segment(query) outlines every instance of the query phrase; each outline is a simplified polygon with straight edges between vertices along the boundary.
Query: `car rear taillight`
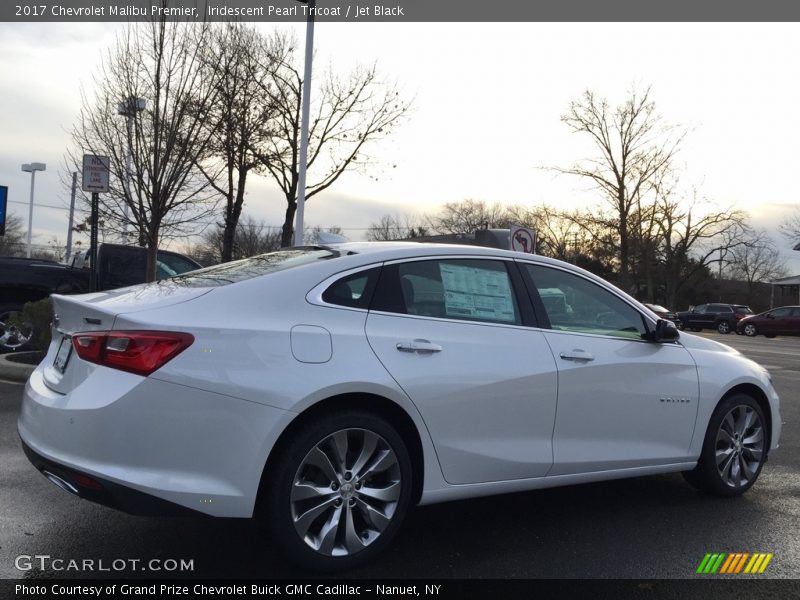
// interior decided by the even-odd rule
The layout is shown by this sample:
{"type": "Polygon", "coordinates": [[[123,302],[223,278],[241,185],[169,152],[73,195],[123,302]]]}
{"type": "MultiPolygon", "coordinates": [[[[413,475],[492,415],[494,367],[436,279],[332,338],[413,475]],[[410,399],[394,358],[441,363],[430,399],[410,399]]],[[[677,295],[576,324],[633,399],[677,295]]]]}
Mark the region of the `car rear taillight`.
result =
{"type": "Polygon", "coordinates": [[[189,333],[158,331],[99,331],[73,334],[72,340],[74,349],[81,359],[97,364],[145,376],[157,370],[192,344],[195,338],[189,333]]]}

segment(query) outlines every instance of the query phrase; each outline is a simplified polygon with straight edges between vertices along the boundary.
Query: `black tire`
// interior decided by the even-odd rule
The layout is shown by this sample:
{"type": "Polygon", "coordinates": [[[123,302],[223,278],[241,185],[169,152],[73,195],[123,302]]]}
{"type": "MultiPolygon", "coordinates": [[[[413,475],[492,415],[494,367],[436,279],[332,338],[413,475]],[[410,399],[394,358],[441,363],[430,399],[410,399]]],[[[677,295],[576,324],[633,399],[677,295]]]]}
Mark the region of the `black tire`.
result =
{"type": "Polygon", "coordinates": [[[753,323],[748,323],[742,328],[743,334],[749,337],[754,337],[758,335],[757,327],[753,323]]]}
{"type": "Polygon", "coordinates": [[[31,340],[33,337],[33,329],[32,325],[28,324],[29,330],[21,329],[16,327],[12,330],[6,327],[8,319],[21,315],[23,308],[21,305],[13,304],[0,304],[0,353],[19,351],[23,351],[29,349],[31,340]]]}
{"type": "MultiPolygon", "coordinates": [[[[766,460],[768,449],[768,434],[766,422],[763,412],[757,401],[747,394],[736,393],[721,401],[711,416],[698,463],[695,469],[683,473],[684,477],[693,487],[706,492],[725,497],[739,496],[749,489],[756,481],[766,460]],[[717,451],[725,452],[728,442],[720,438],[720,429],[729,427],[723,424],[729,414],[742,415],[750,412],[758,417],[757,423],[761,430],[761,447],[757,467],[753,467],[751,462],[746,458],[754,459],[755,454],[746,450],[739,453],[745,459],[737,459],[735,449],[728,469],[725,468],[727,461],[724,456],[719,468],[717,461],[717,451]],[[735,479],[733,466],[738,466],[737,471],[745,476],[746,480],[736,485],[729,480],[735,479]],[[746,461],[750,466],[749,473],[743,466],[746,461]],[[741,409],[744,413],[735,413],[741,409]]],[[[741,442],[758,436],[757,427],[746,428],[740,438],[741,442]]],[[[739,448],[746,448],[747,444],[740,444],[739,448]]],[[[735,417],[731,417],[735,426],[735,417]]],[[[732,439],[731,444],[735,446],[732,439]]]]}
{"type": "Polygon", "coordinates": [[[765,334],[765,337],[771,339],[775,338],[777,336],[774,334],[765,334]]]}
{"type": "Polygon", "coordinates": [[[691,331],[696,332],[701,332],[703,328],[691,327],[691,331]]]}
{"type": "Polygon", "coordinates": [[[308,569],[328,572],[349,569],[367,562],[386,548],[399,530],[409,506],[412,488],[412,468],[408,451],[401,437],[393,426],[383,418],[364,411],[353,409],[326,415],[304,425],[277,452],[264,479],[260,516],[265,520],[276,544],[291,560],[308,569]],[[339,436],[346,431],[347,449],[343,469],[336,468],[338,482],[322,483],[331,478],[314,464],[312,458],[322,447],[330,465],[337,464],[333,435],[339,436]],[[358,475],[347,470],[357,466],[359,456],[350,450],[350,443],[358,450],[358,439],[361,434],[362,448],[370,446],[366,441],[368,434],[378,438],[377,445],[366,465],[378,465],[397,460],[386,472],[375,471],[362,467],[358,475]],[[311,498],[298,500],[292,497],[296,482],[306,481],[320,489],[338,490],[325,493],[325,500],[317,493],[311,498]],[[367,495],[365,489],[384,491],[394,487],[399,480],[399,493],[395,502],[383,502],[367,495]],[[328,506],[315,517],[306,521],[310,524],[303,537],[294,523],[304,520],[298,515],[312,513],[311,508],[327,504],[332,501],[339,503],[328,506]],[[369,507],[378,509],[383,516],[367,518],[369,507]],[[325,552],[321,551],[327,538],[335,547],[325,552]],[[324,532],[334,529],[336,533],[325,538],[324,532]],[[348,539],[346,535],[351,531],[359,534],[348,539]],[[376,523],[386,523],[380,532],[376,523]]]}
{"type": "Polygon", "coordinates": [[[732,331],[731,323],[726,320],[722,320],[716,323],[716,327],[717,331],[721,334],[728,334],[732,331]]]}

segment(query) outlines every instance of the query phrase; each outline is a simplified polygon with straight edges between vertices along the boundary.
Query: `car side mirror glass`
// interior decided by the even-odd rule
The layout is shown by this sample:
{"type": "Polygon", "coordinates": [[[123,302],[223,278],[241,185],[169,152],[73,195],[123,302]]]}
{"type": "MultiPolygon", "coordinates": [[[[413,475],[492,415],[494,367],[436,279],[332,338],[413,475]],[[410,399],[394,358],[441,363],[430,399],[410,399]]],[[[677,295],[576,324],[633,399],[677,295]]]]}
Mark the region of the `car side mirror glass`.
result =
{"type": "Polygon", "coordinates": [[[766,316],[766,318],[770,319],[774,319],[775,318],[773,314],[769,313],[766,316]]]}
{"type": "Polygon", "coordinates": [[[676,341],[681,336],[678,329],[674,322],[668,320],[658,319],[655,329],[652,334],[652,341],[657,342],[669,342],[676,341]]]}

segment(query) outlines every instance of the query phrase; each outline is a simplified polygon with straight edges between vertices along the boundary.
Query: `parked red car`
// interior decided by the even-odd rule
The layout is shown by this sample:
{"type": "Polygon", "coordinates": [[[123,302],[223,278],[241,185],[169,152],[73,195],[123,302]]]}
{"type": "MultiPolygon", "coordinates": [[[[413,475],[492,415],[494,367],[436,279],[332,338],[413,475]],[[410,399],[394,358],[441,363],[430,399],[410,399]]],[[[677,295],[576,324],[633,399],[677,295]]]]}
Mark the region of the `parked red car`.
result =
{"type": "Polygon", "coordinates": [[[772,309],[759,314],[746,317],[737,322],[737,333],[753,337],[762,334],[770,338],[780,335],[800,335],[800,306],[787,306],[772,309]]]}

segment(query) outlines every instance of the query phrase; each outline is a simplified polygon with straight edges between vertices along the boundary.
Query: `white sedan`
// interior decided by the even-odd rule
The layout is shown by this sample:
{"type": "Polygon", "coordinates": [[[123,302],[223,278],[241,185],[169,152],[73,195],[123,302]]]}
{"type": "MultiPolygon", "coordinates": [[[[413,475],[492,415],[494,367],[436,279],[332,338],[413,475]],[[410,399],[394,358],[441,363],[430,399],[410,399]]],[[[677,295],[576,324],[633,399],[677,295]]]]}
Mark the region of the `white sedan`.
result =
{"type": "Polygon", "coordinates": [[[27,383],[18,429],[28,458],[48,479],[74,494],[133,513],[193,512],[226,517],[262,517],[276,543],[293,559],[321,571],[355,566],[382,550],[397,532],[410,505],[681,470],[697,488],[723,496],[738,496],[753,485],[780,434],[779,400],[766,370],[729,347],[678,331],[623,292],[583,270],[555,260],[488,248],[409,243],[349,243],[326,247],[291,248],[181,275],[158,283],[81,296],[53,296],[56,315],[50,351],[27,383]]]}

